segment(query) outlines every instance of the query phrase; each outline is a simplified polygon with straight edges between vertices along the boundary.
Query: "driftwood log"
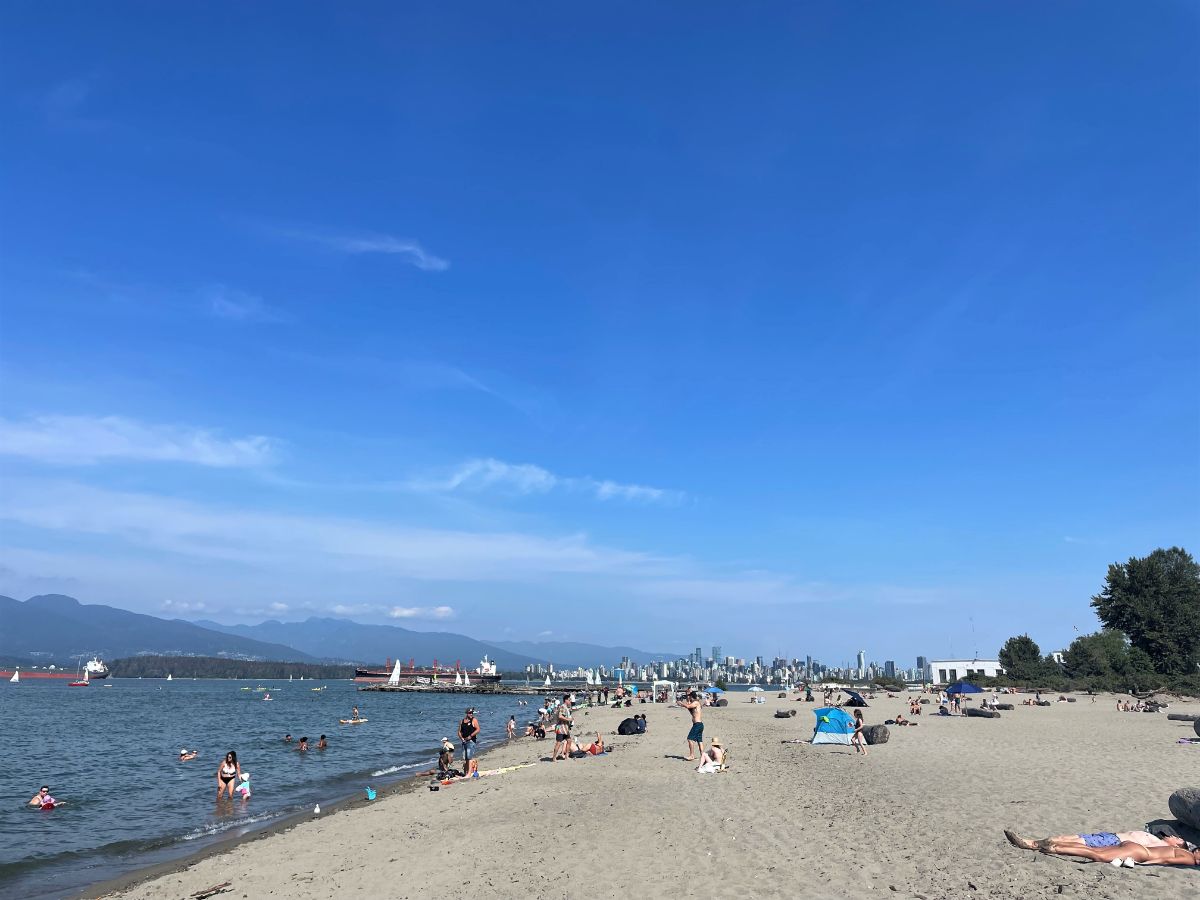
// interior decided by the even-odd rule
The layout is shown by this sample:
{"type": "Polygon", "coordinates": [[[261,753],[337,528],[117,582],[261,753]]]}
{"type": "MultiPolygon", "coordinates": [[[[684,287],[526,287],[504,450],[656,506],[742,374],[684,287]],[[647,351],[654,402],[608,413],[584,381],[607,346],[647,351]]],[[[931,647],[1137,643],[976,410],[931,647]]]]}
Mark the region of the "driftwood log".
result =
{"type": "Polygon", "coordinates": [[[978,708],[969,708],[965,710],[965,715],[969,717],[1000,718],[999,712],[978,708]]]}
{"type": "Polygon", "coordinates": [[[1172,815],[1178,820],[1191,828],[1200,829],[1200,788],[1193,787],[1177,789],[1169,798],[1168,806],[1172,815]]]}
{"type": "Polygon", "coordinates": [[[1200,716],[1197,715],[1187,714],[1172,713],[1167,715],[1166,719],[1173,721],[1178,721],[1193,722],[1200,721],[1200,716]]]}
{"type": "Polygon", "coordinates": [[[794,717],[797,711],[794,708],[789,710],[776,710],[774,714],[774,718],[787,718],[794,717]]]}
{"type": "Polygon", "coordinates": [[[890,731],[886,725],[872,725],[864,727],[863,732],[864,737],[868,745],[874,745],[886,743],[890,737],[890,731]]]}
{"type": "Polygon", "coordinates": [[[1014,705],[1005,703],[1006,704],[996,704],[996,709],[1010,711],[1015,709],[1014,705]]]}
{"type": "Polygon", "coordinates": [[[1200,720],[1196,720],[1193,724],[1194,729],[1198,737],[1200,737],[1200,720]]]}

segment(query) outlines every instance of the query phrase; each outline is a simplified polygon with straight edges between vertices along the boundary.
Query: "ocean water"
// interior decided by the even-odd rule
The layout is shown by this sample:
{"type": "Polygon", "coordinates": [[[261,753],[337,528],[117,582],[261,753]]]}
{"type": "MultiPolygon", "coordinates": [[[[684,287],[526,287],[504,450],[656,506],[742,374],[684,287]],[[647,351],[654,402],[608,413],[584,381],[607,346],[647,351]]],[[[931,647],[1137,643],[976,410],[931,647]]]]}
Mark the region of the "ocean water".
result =
{"type": "Polygon", "coordinates": [[[0,898],[56,898],[138,868],[185,855],[213,841],[266,826],[278,818],[394,782],[432,765],[442,736],[456,740],[457,725],[467,704],[477,708],[483,746],[503,740],[509,715],[523,723],[536,702],[519,708],[517,696],[358,692],[352,681],[177,681],[109,679],[86,688],[69,688],[65,682],[0,683],[0,898]],[[252,797],[217,803],[215,770],[226,751],[233,749],[251,779],[252,797]],[[321,733],[328,735],[329,750],[300,754],[282,741],[284,733],[309,737],[313,746],[321,733]],[[46,813],[25,805],[44,782],[64,805],[46,813]],[[356,726],[339,726],[355,704],[369,723],[356,726]],[[177,753],[184,747],[201,751],[198,759],[180,764],[177,753]],[[268,687],[272,700],[251,689],[268,687]]]}

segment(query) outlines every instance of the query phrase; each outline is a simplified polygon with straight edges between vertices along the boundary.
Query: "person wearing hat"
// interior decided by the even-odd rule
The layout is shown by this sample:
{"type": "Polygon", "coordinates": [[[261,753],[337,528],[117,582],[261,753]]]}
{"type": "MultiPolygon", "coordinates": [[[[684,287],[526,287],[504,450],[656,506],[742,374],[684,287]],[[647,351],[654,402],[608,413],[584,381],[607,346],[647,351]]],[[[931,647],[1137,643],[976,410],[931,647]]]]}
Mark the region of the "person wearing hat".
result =
{"type": "Polygon", "coordinates": [[[438,770],[439,778],[444,779],[451,776],[453,767],[454,757],[454,746],[448,737],[443,737],[441,747],[438,756],[438,770]]]}
{"type": "Polygon", "coordinates": [[[702,751],[700,755],[701,763],[697,768],[696,772],[708,774],[719,772],[723,768],[725,760],[725,751],[719,738],[711,738],[709,749],[702,751]]]}
{"type": "Polygon", "coordinates": [[[198,751],[192,750],[190,751],[185,748],[180,750],[179,757],[179,761],[189,761],[194,759],[198,756],[198,751]]]}
{"type": "Polygon", "coordinates": [[[478,777],[475,755],[475,748],[480,730],[480,724],[476,717],[474,708],[468,708],[459,727],[459,734],[463,747],[463,757],[466,768],[465,777],[478,777]]]}

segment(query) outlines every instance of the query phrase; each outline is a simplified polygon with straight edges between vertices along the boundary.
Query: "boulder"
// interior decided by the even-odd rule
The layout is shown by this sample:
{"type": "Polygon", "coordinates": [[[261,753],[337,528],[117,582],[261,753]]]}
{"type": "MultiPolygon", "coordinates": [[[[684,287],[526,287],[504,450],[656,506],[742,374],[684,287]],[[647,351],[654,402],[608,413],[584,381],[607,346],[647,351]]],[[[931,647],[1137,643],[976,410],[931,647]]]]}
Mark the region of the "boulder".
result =
{"type": "Polygon", "coordinates": [[[1169,797],[1168,806],[1172,815],[1179,821],[1191,828],[1200,829],[1200,787],[1192,787],[1178,789],[1169,797]]]}
{"type": "Polygon", "coordinates": [[[999,712],[978,708],[969,708],[965,710],[965,716],[970,717],[1000,718],[999,712]]]}
{"type": "Polygon", "coordinates": [[[789,710],[776,710],[774,716],[776,718],[787,718],[794,717],[797,711],[794,708],[789,710]]]}
{"type": "Polygon", "coordinates": [[[920,704],[929,704],[930,702],[929,698],[921,698],[919,701],[920,704]]]}
{"type": "Polygon", "coordinates": [[[1014,704],[996,704],[996,709],[1010,711],[1015,709],[1014,704]]]}
{"type": "Polygon", "coordinates": [[[715,706],[720,707],[727,707],[730,702],[726,699],[721,699],[716,702],[715,706]]]}
{"type": "Polygon", "coordinates": [[[886,743],[890,737],[890,731],[886,725],[872,725],[864,727],[863,732],[864,737],[868,745],[874,745],[886,743]]]}
{"type": "Polygon", "coordinates": [[[787,697],[787,693],[785,692],[780,692],[776,695],[778,699],[786,699],[787,697]]]}

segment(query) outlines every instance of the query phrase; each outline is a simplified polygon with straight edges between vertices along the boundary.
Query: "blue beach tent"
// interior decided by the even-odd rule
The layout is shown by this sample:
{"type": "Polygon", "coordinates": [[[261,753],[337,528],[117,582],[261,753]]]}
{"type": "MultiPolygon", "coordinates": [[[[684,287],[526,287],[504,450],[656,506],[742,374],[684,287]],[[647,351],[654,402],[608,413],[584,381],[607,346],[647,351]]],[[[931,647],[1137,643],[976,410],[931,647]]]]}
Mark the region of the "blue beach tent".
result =
{"type": "Polygon", "coordinates": [[[854,719],[842,709],[834,707],[826,707],[813,710],[816,717],[816,725],[811,744],[835,744],[850,745],[850,738],[854,731],[854,719]]]}
{"type": "Polygon", "coordinates": [[[965,681],[959,681],[949,687],[946,692],[949,695],[977,693],[982,692],[982,688],[965,681]]]}

